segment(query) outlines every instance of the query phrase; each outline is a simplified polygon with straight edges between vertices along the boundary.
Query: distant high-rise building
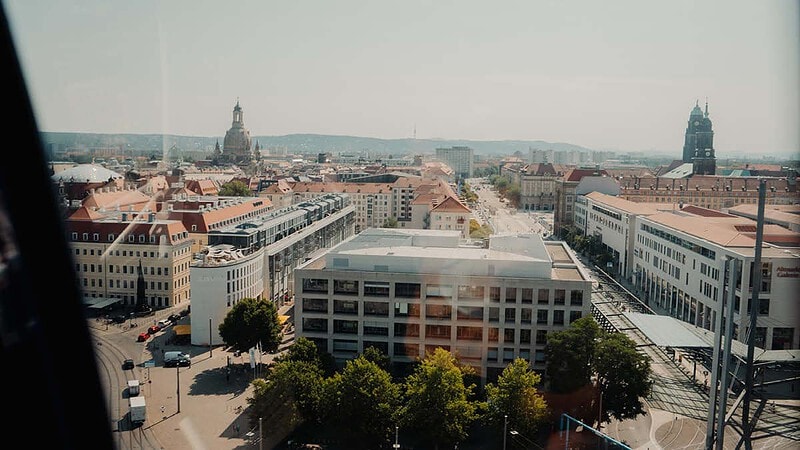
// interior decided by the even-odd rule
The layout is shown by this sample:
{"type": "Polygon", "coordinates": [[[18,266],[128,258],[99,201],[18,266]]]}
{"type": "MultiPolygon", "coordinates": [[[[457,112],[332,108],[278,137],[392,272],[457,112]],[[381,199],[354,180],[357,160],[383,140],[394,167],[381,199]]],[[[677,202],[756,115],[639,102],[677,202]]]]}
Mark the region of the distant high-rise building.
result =
{"type": "Polygon", "coordinates": [[[683,163],[693,163],[693,173],[699,175],[715,175],[716,161],[713,145],[713,136],[712,123],[709,117],[707,101],[705,107],[704,113],[697,102],[690,114],[685,136],[685,142],[683,152],[683,163]]]}
{"type": "Polygon", "coordinates": [[[472,177],[474,166],[474,152],[472,148],[463,146],[456,146],[449,148],[436,148],[436,158],[445,163],[455,172],[457,176],[464,178],[468,178],[472,177]]]}

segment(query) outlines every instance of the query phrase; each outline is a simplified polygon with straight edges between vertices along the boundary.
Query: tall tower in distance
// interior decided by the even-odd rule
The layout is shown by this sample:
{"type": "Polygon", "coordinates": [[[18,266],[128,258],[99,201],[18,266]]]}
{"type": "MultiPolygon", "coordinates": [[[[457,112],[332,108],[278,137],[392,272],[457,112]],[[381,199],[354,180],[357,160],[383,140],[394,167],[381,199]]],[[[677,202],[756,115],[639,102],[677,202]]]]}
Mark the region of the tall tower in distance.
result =
{"type": "Polygon", "coordinates": [[[706,101],[704,112],[699,106],[699,102],[696,103],[690,114],[685,136],[685,140],[682,159],[684,163],[693,163],[693,173],[703,175],[715,175],[716,161],[713,145],[713,136],[712,123],[709,117],[708,108],[708,102],[706,101]]]}

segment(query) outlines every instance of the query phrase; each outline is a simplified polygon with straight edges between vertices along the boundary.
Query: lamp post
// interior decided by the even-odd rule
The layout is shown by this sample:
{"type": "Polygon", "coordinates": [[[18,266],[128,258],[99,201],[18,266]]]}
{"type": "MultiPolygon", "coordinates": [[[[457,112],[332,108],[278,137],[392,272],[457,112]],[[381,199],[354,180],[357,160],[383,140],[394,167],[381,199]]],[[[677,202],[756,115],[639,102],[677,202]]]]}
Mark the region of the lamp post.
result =
{"type": "Polygon", "coordinates": [[[176,391],[177,397],[177,412],[180,413],[180,381],[179,374],[180,370],[180,366],[179,363],[176,367],[177,387],[176,391]]]}
{"type": "Polygon", "coordinates": [[[602,410],[603,396],[602,385],[601,380],[599,375],[596,375],[595,379],[596,385],[599,395],[598,416],[597,427],[599,430],[602,426],[602,410]]]}
{"type": "Polygon", "coordinates": [[[395,426],[395,442],[393,445],[393,449],[398,450],[400,447],[398,440],[398,435],[399,427],[397,426],[395,426]]]}
{"type": "Polygon", "coordinates": [[[212,320],[210,316],[208,320],[209,326],[209,357],[211,358],[213,355],[212,336],[212,320]]]}
{"type": "Polygon", "coordinates": [[[503,441],[503,450],[506,450],[507,427],[507,420],[508,416],[506,415],[504,415],[504,422],[503,441]]]}

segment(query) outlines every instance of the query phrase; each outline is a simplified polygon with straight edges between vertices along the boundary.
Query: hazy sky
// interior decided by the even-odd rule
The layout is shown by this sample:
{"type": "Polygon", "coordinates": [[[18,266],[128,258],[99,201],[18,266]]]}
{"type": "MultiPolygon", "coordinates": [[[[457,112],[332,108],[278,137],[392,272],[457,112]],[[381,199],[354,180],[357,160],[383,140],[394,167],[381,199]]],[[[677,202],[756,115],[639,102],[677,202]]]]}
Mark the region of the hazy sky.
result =
{"type": "Polygon", "coordinates": [[[718,156],[739,151],[753,154],[800,153],[800,9],[798,0],[542,1],[321,1],[81,0],[4,0],[41,130],[222,136],[230,126],[232,109],[238,97],[251,135],[316,133],[394,138],[416,137],[484,140],[531,139],[572,143],[596,149],[672,152],[680,156],[688,115],[696,100],[708,98],[718,156]]]}

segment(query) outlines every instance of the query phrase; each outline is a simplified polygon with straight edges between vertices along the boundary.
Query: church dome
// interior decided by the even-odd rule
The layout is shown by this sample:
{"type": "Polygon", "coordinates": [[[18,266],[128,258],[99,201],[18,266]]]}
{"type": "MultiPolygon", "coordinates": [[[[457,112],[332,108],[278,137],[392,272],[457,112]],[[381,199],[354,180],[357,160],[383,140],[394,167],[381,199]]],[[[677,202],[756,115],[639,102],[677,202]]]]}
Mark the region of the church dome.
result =
{"type": "Polygon", "coordinates": [[[98,165],[92,164],[82,164],[62,171],[52,175],[52,179],[57,182],[61,181],[66,182],[76,182],[80,183],[84,182],[91,183],[108,181],[110,179],[119,179],[124,177],[118,173],[110,170],[98,165]]]}
{"type": "Polygon", "coordinates": [[[690,116],[698,116],[702,117],[703,116],[703,112],[701,108],[696,104],[694,108],[692,110],[690,116]]]}

